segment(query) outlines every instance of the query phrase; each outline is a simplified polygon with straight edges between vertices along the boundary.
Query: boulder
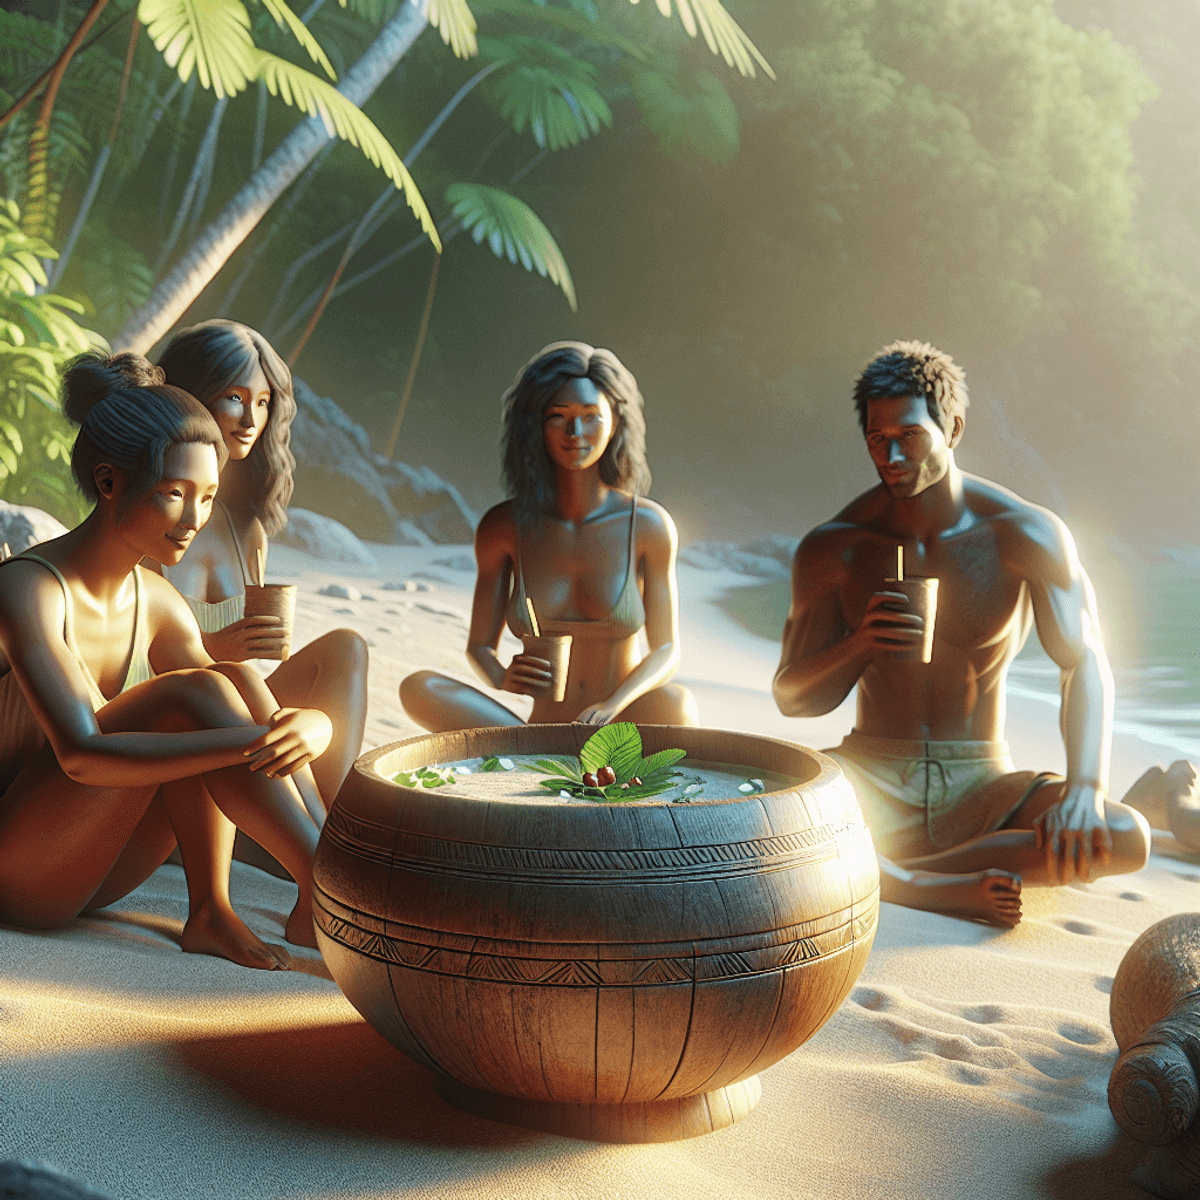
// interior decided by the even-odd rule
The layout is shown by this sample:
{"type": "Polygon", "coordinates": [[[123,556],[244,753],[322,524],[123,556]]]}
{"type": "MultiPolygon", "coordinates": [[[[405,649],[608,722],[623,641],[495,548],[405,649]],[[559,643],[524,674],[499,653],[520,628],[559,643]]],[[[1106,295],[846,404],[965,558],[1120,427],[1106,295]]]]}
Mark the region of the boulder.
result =
{"type": "Polygon", "coordinates": [[[288,524],[276,539],[323,561],[359,564],[377,571],[379,565],[375,556],[349,528],[335,520],[304,508],[290,507],[288,513],[288,524]]]}
{"type": "Polygon", "coordinates": [[[349,418],[333,400],[317,396],[301,379],[294,380],[297,412],[292,428],[291,446],[297,462],[293,500],[297,505],[335,519],[363,540],[386,543],[427,545],[470,542],[478,518],[457,489],[428,468],[392,462],[372,451],[366,430],[349,418]]]}
{"type": "Polygon", "coordinates": [[[13,504],[0,500],[0,542],[7,543],[12,553],[16,554],[36,544],[62,535],[67,532],[67,528],[51,515],[36,507],[13,504]]]}

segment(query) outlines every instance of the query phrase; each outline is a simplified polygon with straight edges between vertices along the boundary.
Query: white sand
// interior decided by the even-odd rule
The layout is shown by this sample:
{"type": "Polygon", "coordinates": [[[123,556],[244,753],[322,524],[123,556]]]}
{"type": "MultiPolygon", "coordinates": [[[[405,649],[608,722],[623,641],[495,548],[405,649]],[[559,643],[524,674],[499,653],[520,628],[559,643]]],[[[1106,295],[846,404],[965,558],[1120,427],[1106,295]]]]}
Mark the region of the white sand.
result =
{"type": "MultiPolygon", "coordinates": [[[[1126,948],[1142,929],[1172,912],[1200,907],[1200,864],[1164,835],[1146,872],[1089,885],[1025,892],[1025,920],[1014,932],[883,905],[875,949],[853,994],[814,1040],[763,1075],[763,1101],[748,1120],[704,1139],[658,1146],[604,1146],[529,1133],[461,1114],[435,1097],[431,1076],[384,1042],[344,1001],[314,952],[296,954],[308,973],[266,974],[179,953],[185,898],[181,871],[169,865],[111,910],[50,934],[0,929],[0,1156],[47,1158],[119,1199],[217,1197],[227,1200],[435,1197],[610,1200],[650,1197],[816,1200],[1103,1200],[1145,1197],[1125,1177],[1141,1149],[1118,1134],[1104,1097],[1115,1049],[1106,1014],[1111,978],[1126,948]]],[[[353,625],[373,640],[368,746],[414,733],[395,701],[399,678],[421,665],[472,678],[462,657],[471,576],[427,565],[448,551],[378,547],[384,573],[357,579],[281,547],[272,550],[270,575],[300,583],[297,641],[337,624],[353,625]],[[423,568],[442,575],[435,592],[384,593],[379,580],[405,578],[423,568]],[[355,584],[375,599],[351,602],[315,595],[331,579],[355,584]]],[[[683,568],[684,681],[697,693],[705,724],[780,736],[819,747],[835,742],[852,721],[849,707],[819,721],[789,721],[776,712],[768,691],[777,648],[736,628],[710,602],[720,587],[744,581],[683,568]]],[[[1053,707],[1019,696],[1011,703],[1010,732],[1018,765],[1054,769],[1063,761],[1053,707]]],[[[235,863],[234,902],[259,934],[278,941],[295,891],[287,884],[235,863]]],[[[1162,756],[1162,748],[1124,734],[1114,755],[1114,791],[1162,756]]]]}

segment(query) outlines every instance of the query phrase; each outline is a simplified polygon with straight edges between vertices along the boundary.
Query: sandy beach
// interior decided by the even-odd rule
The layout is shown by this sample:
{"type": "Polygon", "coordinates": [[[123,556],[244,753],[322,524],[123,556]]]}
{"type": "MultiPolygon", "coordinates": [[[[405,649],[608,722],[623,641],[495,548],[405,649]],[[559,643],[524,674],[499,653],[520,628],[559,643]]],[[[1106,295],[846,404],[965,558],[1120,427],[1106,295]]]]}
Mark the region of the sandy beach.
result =
{"type": "MultiPolygon", "coordinates": [[[[1108,995],[1120,958],[1139,932],[1170,913],[1199,907],[1200,861],[1157,833],[1152,861],[1143,873],[1058,889],[1026,890],[1024,921],[1013,931],[883,905],[874,949],[855,990],[812,1041],[763,1074],[763,1102],[745,1121],[690,1142],[649,1146],[598,1145],[517,1130],[460,1113],[436,1097],[431,1074],[390,1047],[344,1000],[315,952],[298,951],[293,973],[259,973],[179,950],[186,900],[181,869],[166,865],[132,896],[59,932],[33,933],[0,927],[0,1157],[47,1159],[117,1200],[219,1196],[228,1199],[382,1200],[393,1197],[583,1198],[710,1197],[876,1200],[1135,1200],[1146,1195],[1126,1178],[1144,1149],[1121,1135],[1108,1110],[1105,1087],[1117,1052],[1108,1021],[1108,995]]],[[[322,563],[281,545],[271,549],[268,578],[298,584],[296,644],[340,624],[357,629],[372,643],[366,749],[417,733],[398,706],[397,684],[417,667],[432,667],[476,683],[463,657],[473,575],[469,547],[373,547],[379,570],[322,563]],[[357,590],[362,598],[321,594],[332,583],[357,590]]],[[[819,748],[835,744],[852,723],[852,704],[812,722],[782,718],[769,695],[779,647],[738,627],[716,604],[723,590],[749,581],[736,575],[681,567],[683,661],[678,677],[696,693],[704,725],[778,736],[819,748]]],[[[1017,767],[1062,768],[1057,707],[1023,691],[1010,697],[1009,734],[1017,767]]],[[[233,875],[234,904],[259,935],[279,942],[295,889],[238,862],[233,875]]],[[[1113,793],[1118,796],[1148,765],[1176,757],[1168,741],[1118,728],[1113,755],[1113,793]]],[[[502,657],[520,646],[506,634],[502,657]]]]}

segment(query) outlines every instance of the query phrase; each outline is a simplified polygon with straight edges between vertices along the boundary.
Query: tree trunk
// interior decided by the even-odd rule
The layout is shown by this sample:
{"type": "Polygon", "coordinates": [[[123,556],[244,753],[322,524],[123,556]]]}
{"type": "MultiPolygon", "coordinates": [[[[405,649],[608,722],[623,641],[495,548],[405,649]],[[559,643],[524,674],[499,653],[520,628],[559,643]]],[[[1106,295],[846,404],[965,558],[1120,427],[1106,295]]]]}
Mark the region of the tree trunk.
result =
{"type": "MultiPolygon", "coordinates": [[[[170,330],[275,202],[331,138],[320,118],[306,118],[293,130],[185,252],[170,273],[157,286],[147,302],[133,313],[113,342],[113,349],[147,351],[170,330]]],[[[419,1],[406,0],[354,66],[344,76],[337,89],[360,107],[369,99],[423,31],[428,20],[419,1]]]]}

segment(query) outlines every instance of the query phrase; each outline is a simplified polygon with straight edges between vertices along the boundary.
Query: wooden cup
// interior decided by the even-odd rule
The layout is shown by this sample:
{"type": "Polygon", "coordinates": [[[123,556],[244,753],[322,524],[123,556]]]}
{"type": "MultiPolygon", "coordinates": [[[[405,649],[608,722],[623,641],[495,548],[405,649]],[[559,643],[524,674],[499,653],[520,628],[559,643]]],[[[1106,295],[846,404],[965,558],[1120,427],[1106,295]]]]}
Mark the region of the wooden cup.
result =
{"type": "Polygon", "coordinates": [[[281,619],[285,633],[283,648],[277,653],[260,655],[261,658],[285,661],[289,658],[293,628],[297,585],[268,584],[263,586],[247,585],[245,589],[245,616],[275,616],[281,619]]]}
{"type": "Polygon", "coordinates": [[[548,689],[542,698],[548,698],[556,702],[562,702],[565,697],[572,637],[568,635],[546,635],[536,636],[528,635],[522,637],[524,653],[548,661],[551,665],[552,679],[548,689]]]}
{"type": "Polygon", "coordinates": [[[904,593],[908,599],[906,609],[922,617],[924,625],[922,642],[911,650],[896,653],[896,659],[931,663],[937,603],[938,579],[933,577],[907,576],[903,579],[885,579],[885,590],[904,593]]]}

